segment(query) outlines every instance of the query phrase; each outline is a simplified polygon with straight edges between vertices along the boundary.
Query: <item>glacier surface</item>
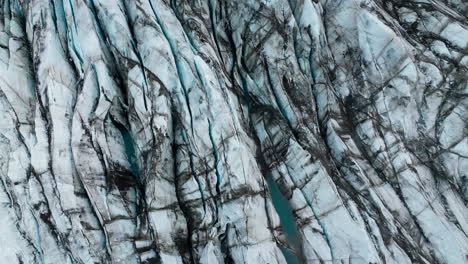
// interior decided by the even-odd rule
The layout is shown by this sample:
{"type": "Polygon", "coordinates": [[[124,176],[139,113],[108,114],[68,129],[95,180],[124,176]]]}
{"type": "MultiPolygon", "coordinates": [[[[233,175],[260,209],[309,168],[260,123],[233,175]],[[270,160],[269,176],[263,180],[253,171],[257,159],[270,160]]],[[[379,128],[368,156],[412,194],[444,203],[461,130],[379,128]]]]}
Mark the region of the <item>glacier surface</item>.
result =
{"type": "Polygon", "coordinates": [[[438,263],[457,264],[468,263],[468,3],[462,0],[49,0],[0,0],[0,262],[9,264],[140,263],[184,264],[193,263],[339,263],[344,264],[377,263],[438,263]]]}

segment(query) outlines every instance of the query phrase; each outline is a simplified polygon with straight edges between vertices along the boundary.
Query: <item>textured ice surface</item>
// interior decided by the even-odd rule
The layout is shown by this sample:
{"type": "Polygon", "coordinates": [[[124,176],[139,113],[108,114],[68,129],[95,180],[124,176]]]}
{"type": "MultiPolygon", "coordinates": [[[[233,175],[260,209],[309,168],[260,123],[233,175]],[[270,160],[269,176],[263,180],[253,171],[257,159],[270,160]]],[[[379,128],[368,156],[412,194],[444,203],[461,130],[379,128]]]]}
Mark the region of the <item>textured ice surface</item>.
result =
{"type": "Polygon", "coordinates": [[[348,263],[439,263],[460,264],[468,262],[468,4],[462,0],[345,0],[341,1],[301,0],[0,0],[0,263],[169,263],[348,263]]]}

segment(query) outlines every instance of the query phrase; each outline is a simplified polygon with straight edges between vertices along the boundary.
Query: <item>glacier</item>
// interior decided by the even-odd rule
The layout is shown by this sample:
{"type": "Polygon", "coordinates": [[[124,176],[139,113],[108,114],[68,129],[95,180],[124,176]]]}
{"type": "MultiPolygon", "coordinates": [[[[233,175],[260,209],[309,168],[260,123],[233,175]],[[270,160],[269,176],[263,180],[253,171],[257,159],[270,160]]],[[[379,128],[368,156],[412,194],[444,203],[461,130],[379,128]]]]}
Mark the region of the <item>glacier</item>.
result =
{"type": "Polygon", "coordinates": [[[141,0],[0,0],[0,262],[12,264],[139,263],[185,264],[246,263],[338,263],[342,264],[381,263],[438,263],[457,264],[468,263],[468,2],[459,0],[141,0]]]}

